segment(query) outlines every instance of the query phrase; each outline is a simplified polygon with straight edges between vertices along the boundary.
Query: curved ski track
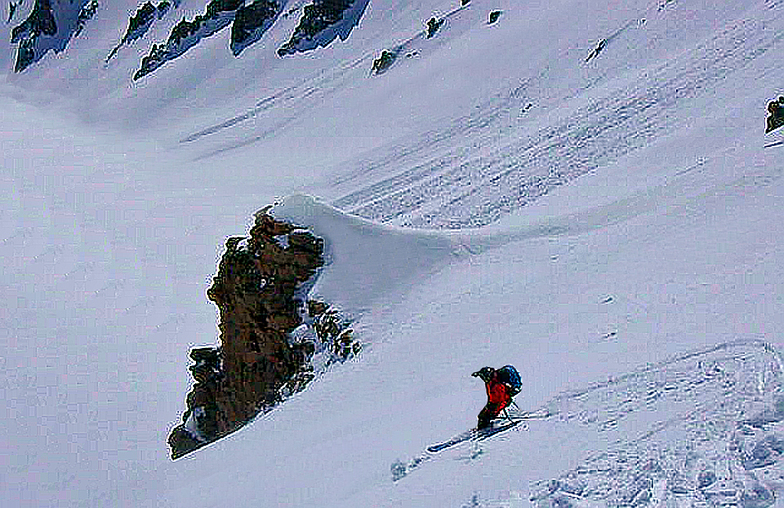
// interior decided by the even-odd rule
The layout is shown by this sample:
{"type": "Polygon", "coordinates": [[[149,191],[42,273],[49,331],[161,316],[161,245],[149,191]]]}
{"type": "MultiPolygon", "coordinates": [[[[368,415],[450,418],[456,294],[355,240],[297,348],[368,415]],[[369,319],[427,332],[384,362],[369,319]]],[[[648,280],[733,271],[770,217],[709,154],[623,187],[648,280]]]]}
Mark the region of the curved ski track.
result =
{"type": "MultiPolygon", "coordinates": [[[[539,508],[561,508],[575,506],[686,506],[717,507],[731,504],[745,508],[768,508],[784,490],[784,437],[777,433],[784,425],[784,362],[770,344],[756,340],[737,340],[681,355],[593,385],[559,395],[537,410],[552,416],[530,424],[556,437],[561,434],[583,434],[587,443],[599,439],[607,444],[577,466],[555,478],[538,482],[532,486],[530,501],[539,508]]],[[[393,463],[393,479],[398,480],[437,456],[426,452],[406,462],[393,463]]],[[[461,453],[448,451],[437,455],[440,460],[461,453]]]]}
{"type": "Polygon", "coordinates": [[[733,505],[748,508],[764,508],[773,504],[784,486],[784,439],[778,433],[784,424],[783,364],[780,355],[769,345],[761,341],[747,340],[726,343],[670,360],[580,391],[563,394],[545,406],[556,415],[551,432],[558,432],[560,427],[578,425],[604,435],[609,447],[590,456],[575,468],[554,479],[539,482],[532,490],[531,500],[540,508],[561,507],[584,503],[608,506],[694,506],[715,507],[733,505]],[[657,418],[642,434],[630,437],[633,428],[641,428],[633,423],[628,430],[625,421],[652,415],[657,418]]]}

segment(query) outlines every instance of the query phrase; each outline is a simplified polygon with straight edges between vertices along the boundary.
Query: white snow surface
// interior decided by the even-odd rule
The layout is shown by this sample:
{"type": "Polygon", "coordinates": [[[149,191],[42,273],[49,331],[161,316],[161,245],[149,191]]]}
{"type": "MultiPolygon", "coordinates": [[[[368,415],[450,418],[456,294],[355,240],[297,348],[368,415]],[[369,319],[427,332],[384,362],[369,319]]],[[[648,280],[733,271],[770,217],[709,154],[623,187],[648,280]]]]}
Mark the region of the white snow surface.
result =
{"type": "MultiPolygon", "coordinates": [[[[0,389],[6,409],[0,423],[0,507],[308,507],[737,506],[755,508],[784,505],[784,405],[781,331],[784,324],[784,132],[763,135],[766,102],[784,93],[784,3],[778,0],[709,2],[700,0],[603,2],[474,0],[466,7],[439,0],[372,1],[350,37],[314,51],[278,58],[275,53],[297,24],[298,14],[282,17],[258,42],[233,58],[225,30],[134,84],[129,77],[153,42],[164,41],[175,19],[166,18],[104,67],[103,61],[138,5],[106,1],[64,53],[50,54],[21,74],[7,74],[0,84],[2,292],[7,297],[0,313],[0,389]],[[333,367],[303,391],[240,431],[173,462],[165,438],[181,418],[190,384],[188,349],[217,342],[217,310],[205,297],[227,237],[246,234],[254,212],[275,201],[273,212],[325,238],[329,261],[310,292],[345,311],[365,348],[357,359],[333,367]],[[516,401],[524,411],[546,408],[554,415],[484,441],[428,456],[424,448],[471,428],[485,400],[483,385],[469,374],[483,366],[516,365],[525,383],[516,401]],[[370,76],[371,63],[383,49],[403,49],[394,65],[381,76],[370,76]],[[432,40],[422,34],[431,15],[447,20],[432,40]],[[395,483],[390,467],[398,461],[412,467],[395,483]],[[602,38],[608,40],[597,57],[584,61],[602,38]],[[486,20],[493,9],[504,13],[492,26],[486,20]]],[[[205,6],[186,0],[177,15],[190,17],[205,6]]]]}

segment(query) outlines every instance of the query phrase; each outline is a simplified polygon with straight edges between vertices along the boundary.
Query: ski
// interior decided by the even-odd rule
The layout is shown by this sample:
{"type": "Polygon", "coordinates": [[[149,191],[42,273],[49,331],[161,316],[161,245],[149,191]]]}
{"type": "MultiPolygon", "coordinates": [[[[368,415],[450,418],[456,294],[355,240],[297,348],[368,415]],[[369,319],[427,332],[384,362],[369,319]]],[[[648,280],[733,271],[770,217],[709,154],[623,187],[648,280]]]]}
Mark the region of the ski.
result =
{"type": "Polygon", "coordinates": [[[457,435],[447,441],[427,447],[427,451],[431,453],[437,453],[461,443],[470,440],[481,441],[501,432],[512,428],[523,422],[523,418],[518,420],[507,421],[488,428],[479,430],[474,428],[457,435]]]}
{"type": "Polygon", "coordinates": [[[445,442],[433,445],[427,447],[427,451],[431,453],[436,453],[460,443],[468,440],[472,438],[478,431],[477,429],[471,429],[469,430],[457,435],[445,442]]]}
{"type": "Polygon", "coordinates": [[[525,413],[512,417],[508,420],[502,420],[498,423],[488,428],[480,430],[474,428],[457,435],[445,442],[432,445],[426,448],[429,453],[437,453],[461,443],[470,440],[481,441],[501,432],[511,429],[526,420],[540,418],[546,418],[551,415],[545,410],[541,410],[535,412],[525,413]]]}
{"type": "Polygon", "coordinates": [[[526,420],[535,419],[546,419],[553,415],[549,410],[543,408],[536,411],[513,415],[506,420],[496,420],[491,428],[479,430],[475,428],[465,431],[442,443],[435,444],[427,447],[425,451],[417,456],[405,462],[397,459],[391,466],[392,480],[396,482],[408,475],[412,471],[417,469],[427,462],[436,458],[438,453],[468,441],[479,442],[515,427],[526,420]]]}

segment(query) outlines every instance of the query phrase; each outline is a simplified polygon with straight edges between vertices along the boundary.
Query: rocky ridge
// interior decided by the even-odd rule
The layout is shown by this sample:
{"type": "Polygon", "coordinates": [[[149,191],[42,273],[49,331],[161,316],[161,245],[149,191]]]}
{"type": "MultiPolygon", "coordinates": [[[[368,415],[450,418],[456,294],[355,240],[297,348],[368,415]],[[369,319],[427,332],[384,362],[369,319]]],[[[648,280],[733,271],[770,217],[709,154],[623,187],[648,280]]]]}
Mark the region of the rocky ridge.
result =
{"type": "Polygon", "coordinates": [[[14,68],[15,72],[20,72],[35,61],[41,58],[43,54],[37,46],[40,39],[47,36],[52,37],[57,34],[58,29],[53,12],[50,0],[36,0],[29,16],[19,25],[12,30],[11,42],[19,44],[14,68]]]}
{"type": "Polygon", "coordinates": [[[194,363],[190,370],[196,382],[186,399],[187,408],[180,424],[171,431],[168,441],[173,460],[237,430],[256,417],[304,388],[330,365],[353,357],[362,349],[354,337],[350,322],[334,307],[321,301],[307,300],[307,293],[324,264],[324,241],[306,230],[273,218],[266,208],[258,213],[249,237],[229,237],[216,275],[206,295],[220,308],[220,346],[194,348],[189,354],[194,363]]]}
{"type": "MultiPolygon", "coordinates": [[[[14,72],[21,72],[42,58],[51,49],[57,53],[64,51],[71,39],[78,36],[100,8],[98,0],[74,0],[67,2],[53,2],[49,0],[35,0],[30,14],[18,25],[11,30],[11,42],[17,44],[16,58],[14,64],[14,72]]],[[[10,5],[8,22],[10,22],[16,9],[22,2],[10,5]]]]}
{"type": "Polygon", "coordinates": [[[138,39],[142,38],[152,26],[156,20],[160,20],[173,8],[178,8],[182,0],[162,0],[157,6],[148,1],[139,8],[137,10],[134,15],[130,17],[128,27],[120,42],[115,47],[108,56],[106,60],[108,62],[119,50],[123,45],[127,45],[138,39]]]}
{"type": "Polygon", "coordinates": [[[201,39],[213,35],[227,26],[233,21],[236,10],[243,6],[244,0],[212,0],[208,4],[204,15],[197,15],[193,21],[181,20],[172,30],[165,44],[160,46],[153,44],[147,56],[143,57],[140,69],[133,75],[133,79],[137,80],[155,70],[167,62],[178,57],[197,44],[201,39]]]}
{"type": "Polygon", "coordinates": [[[236,12],[231,31],[231,49],[234,56],[238,56],[245,48],[258,41],[266,31],[270,28],[281,12],[284,3],[272,0],[257,0],[239,8],[236,12]]]}
{"type": "Polygon", "coordinates": [[[343,40],[347,39],[349,34],[359,22],[370,0],[314,0],[312,4],[305,6],[303,14],[289,41],[278,50],[278,55],[282,56],[326,46],[339,37],[343,40]]]}
{"type": "MultiPolygon", "coordinates": [[[[203,39],[211,36],[231,25],[230,50],[236,58],[249,46],[259,41],[280,17],[286,17],[300,9],[296,8],[281,16],[288,0],[212,0],[207,3],[204,14],[197,15],[193,20],[183,19],[173,27],[166,41],[162,43],[153,43],[132,78],[137,80],[153,72],[168,62],[177,58],[195,46],[203,39]]],[[[50,0],[36,0],[29,16],[12,30],[11,42],[17,44],[15,72],[21,72],[42,58],[51,48],[57,52],[64,50],[69,40],[80,34],[99,8],[98,0],[75,0],[69,3],[61,3],[50,0]]],[[[299,23],[288,41],[278,51],[279,56],[325,47],[338,37],[345,41],[357,25],[370,0],[313,0],[312,4],[305,6],[299,23]]],[[[148,0],[141,4],[130,18],[123,36],[105,59],[107,64],[121,48],[144,37],[156,21],[164,18],[180,5],[181,0],[161,0],[157,5],[148,0]]],[[[11,2],[9,9],[9,24],[19,4],[11,2]]]]}

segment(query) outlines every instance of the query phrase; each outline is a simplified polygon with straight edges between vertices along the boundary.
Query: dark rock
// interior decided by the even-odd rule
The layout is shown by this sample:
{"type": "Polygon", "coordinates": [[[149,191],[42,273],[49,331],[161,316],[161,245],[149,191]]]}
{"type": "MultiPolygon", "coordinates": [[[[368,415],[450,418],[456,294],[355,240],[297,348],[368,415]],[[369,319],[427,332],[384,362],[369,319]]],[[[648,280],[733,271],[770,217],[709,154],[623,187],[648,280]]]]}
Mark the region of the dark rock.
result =
{"type": "Polygon", "coordinates": [[[586,58],[585,62],[587,62],[594,58],[598,56],[601,51],[605,48],[608,42],[608,39],[601,39],[596,46],[586,58]]]}
{"type": "Polygon", "coordinates": [[[15,72],[21,72],[34,62],[40,59],[45,51],[39,51],[37,47],[40,37],[57,35],[57,27],[50,0],[36,0],[29,16],[19,25],[12,30],[11,43],[19,43],[14,69],[15,72]]]}
{"type": "Polygon", "coordinates": [[[26,20],[12,30],[12,34],[11,43],[19,42],[24,38],[34,38],[43,35],[54,36],[57,32],[57,27],[51,5],[50,0],[36,0],[31,12],[26,20]]]}
{"type": "Polygon", "coordinates": [[[243,4],[245,0],[211,0],[208,4],[206,10],[206,18],[212,19],[216,18],[220,14],[226,12],[232,12],[238,10],[243,4]]]}
{"type": "Polygon", "coordinates": [[[16,10],[21,3],[21,0],[19,3],[9,2],[9,12],[7,20],[7,23],[10,23],[14,15],[16,10]]]}
{"type": "Polygon", "coordinates": [[[99,4],[97,0],[90,0],[82,9],[79,13],[77,20],[77,24],[73,36],[77,36],[81,33],[84,28],[86,24],[95,14],[99,8],[99,4]]]}
{"type": "Polygon", "coordinates": [[[165,44],[161,46],[153,44],[149,53],[142,60],[140,69],[132,76],[136,80],[154,71],[165,63],[178,57],[197,44],[201,39],[213,35],[227,26],[233,21],[236,12],[243,4],[244,0],[212,0],[208,4],[204,15],[197,15],[193,21],[181,20],[172,30],[165,44]]]}
{"type": "Polygon", "coordinates": [[[192,436],[184,427],[181,426],[174,429],[168,437],[168,443],[172,451],[172,458],[176,459],[199,448],[205,444],[203,443],[192,436]]]}
{"type": "Polygon", "coordinates": [[[309,317],[314,317],[318,315],[322,314],[328,309],[328,305],[323,302],[315,300],[309,300],[307,303],[309,317]]]}
{"type": "Polygon", "coordinates": [[[433,17],[428,20],[427,25],[426,38],[432,38],[445,21],[444,19],[438,20],[434,17],[433,17]]]}
{"type": "Polygon", "coordinates": [[[288,396],[305,388],[317,375],[311,361],[315,354],[326,354],[323,365],[344,361],[357,355],[361,350],[348,321],[326,303],[312,300],[305,303],[298,300],[298,293],[323,265],[324,242],[310,232],[273,218],[266,208],[257,214],[249,237],[229,237],[212,285],[207,292],[208,298],[217,305],[220,313],[220,347],[203,347],[191,349],[190,356],[196,363],[189,367],[196,383],[187,397],[183,423],[174,429],[169,438],[173,458],[177,458],[237,430],[260,413],[269,410],[288,396]],[[311,335],[293,337],[293,332],[304,324],[313,331],[311,335]]]}
{"type": "Polygon", "coordinates": [[[123,46],[143,37],[149,30],[157,19],[161,19],[173,8],[179,7],[180,0],[177,0],[173,3],[168,0],[163,0],[156,6],[149,1],[143,4],[134,14],[129,20],[128,27],[119,44],[111,51],[106,60],[108,62],[119,50],[123,46]]]}
{"type": "Polygon", "coordinates": [[[502,13],[503,12],[499,10],[495,10],[495,11],[490,12],[488,21],[489,25],[494,23],[498,20],[502,13]]]}
{"type": "Polygon", "coordinates": [[[196,362],[205,362],[211,364],[217,364],[219,357],[219,351],[217,348],[209,347],[205,347],[201,348],[196,348],[192,349],[189,356],[196,362]]]}
{"type": "Polygon", "coordinates": [[[781,96],[777,100],[769,102],[767,110],[768,108],[769,115],[767,119],[766,129],[765,133],[768,133],[784,125],[784,96],[781,96]]]}
{"type": "Polygon", "coordinates": [[[279,2],[270,0],[257,0],[241,7],[237,11],[232,25],[231,34],[231,45],[232,53],[236,56],[240,54],[243,49],[260,39],[263,34],[272,24],[280,13],[281,5],[279,2]]]}
{"type": "Polygon", "coordinates": [[[171,2],[167,0],[162,0],[164,1],[160,2],[156,8],[159,18],[163,16],[172,6],[171,2]]]}
{"type": "Polygon", "coordinates": [[[380,56],[380,57],[374,60],[371,72],[377,74],[381,74],[385,72],[392,66],[395,61],[397,57],[398,53],[392,51],[384,50],[380,56]]]}
{"type": "Polygon", "coordinates": [[[236,430],[258,414],[281,400],[281,389],[288,384],[288,391],[302,389],[314,376],[305,363],[315,350],[312,344],[290,345],[289,334],[303,322],[295,293],[323,264],[323,241],[310,233],[276,220],[265,213],[259,213],[251,232],[251,238],[233,237],[226,240],[226,249],[207,295],[217,305],[220,312],[221,348],[204,347],[192,349],[189,356],[197,363],[189,367],[196,383],[186,400],[187,406],[183,424],[174,429],[169,439],[174,459],[236,430]],[[283,247],[274,237],[287,234],[287,247],[283,247]],[[194,437],[194,428],[199,431],[194,437]]]}
{"type": "Polygon", "coordinates": [[[358,23],[370,0],[314,0],[313,3],[304,7],[302,16],[289,41],[278,50],[278,55],[283,56],[300,51],[306,51],[321,46],[326,46],[337,37],[345,41],[351,31],[358,23]]]}
{"type": "Polygon", "coordinates": [[[157,10],[151,2],[145,2],[129,20],[129,24],[124,37],[123,40],[126,41],[132,40],[140,35],[139,32],[146,31],[147,27],[151,24],[157,14],[157,10]]]}

